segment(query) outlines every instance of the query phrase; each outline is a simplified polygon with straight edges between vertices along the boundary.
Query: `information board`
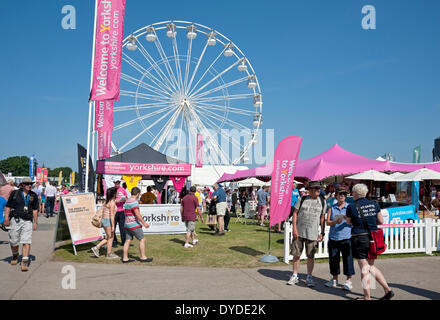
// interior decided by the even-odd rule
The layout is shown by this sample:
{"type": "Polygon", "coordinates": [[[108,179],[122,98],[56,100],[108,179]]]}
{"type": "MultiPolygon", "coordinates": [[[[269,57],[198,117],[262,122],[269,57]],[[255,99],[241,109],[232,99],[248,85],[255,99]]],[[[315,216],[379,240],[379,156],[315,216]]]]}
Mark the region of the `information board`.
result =
{"type": "Polygon", "coordinates": [[[80,244],[86,243],[103,239],[101,229],[95,227],[91,224],[92,218],[95,213],[95,199],[93,193],[85,193],[81,194],[72,194],[62,195],[61,198],[63,209],[67,222],[73,246],[80,244]]]}

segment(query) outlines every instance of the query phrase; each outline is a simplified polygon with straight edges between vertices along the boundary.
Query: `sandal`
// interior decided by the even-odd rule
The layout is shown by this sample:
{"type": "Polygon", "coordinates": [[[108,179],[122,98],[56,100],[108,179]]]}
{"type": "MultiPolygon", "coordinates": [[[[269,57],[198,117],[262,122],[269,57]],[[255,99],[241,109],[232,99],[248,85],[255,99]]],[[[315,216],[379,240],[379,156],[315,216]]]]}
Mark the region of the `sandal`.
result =
{"type": "Polygon", "coordinates": [[[135,261],[132,259],[128,259],[130,260],[121,260],[123,264],[124,263],[129,263],[135,261]]]}
{"type": "Polygon", "coordinates": [[[153,258],[149,258],[145,259],[140,259],[140,262],[152,262],[153,260],[153,258]]]}

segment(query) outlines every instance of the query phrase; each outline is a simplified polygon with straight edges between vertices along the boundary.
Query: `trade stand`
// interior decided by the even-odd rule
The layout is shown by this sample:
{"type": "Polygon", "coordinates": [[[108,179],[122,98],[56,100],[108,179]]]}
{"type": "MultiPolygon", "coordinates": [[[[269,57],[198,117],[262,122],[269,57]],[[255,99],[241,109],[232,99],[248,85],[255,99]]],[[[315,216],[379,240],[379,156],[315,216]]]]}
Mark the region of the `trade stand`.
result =
{"type": "MultiPolygon", "coordinates": [[[[153,180],[158,190],[162,190],[166,182],[170,179],[174,183],[176,190],[180,189],[182,179],[186,180],[191,174],[191,165],[165,155],[155,150],[143,143],[134,148],[122,153],[109,158],[97,161],[97,173],[101,175],[104,181],[118,180],[124,177],[129,189],[137,185],[140,180],[153,180]],[[129,183],[133,183],[130,187],[129,183]]],[[[143,230],[146,233],[158,233],[162,234],[181,233],[186,232],[186,228],[180,217],[180,205],[159,203],[154,205],[140,204],[140,212],[143,218],[151,227],[143,230]]],[[[105,190],[105,183],[103,182],[105,190]]]]}

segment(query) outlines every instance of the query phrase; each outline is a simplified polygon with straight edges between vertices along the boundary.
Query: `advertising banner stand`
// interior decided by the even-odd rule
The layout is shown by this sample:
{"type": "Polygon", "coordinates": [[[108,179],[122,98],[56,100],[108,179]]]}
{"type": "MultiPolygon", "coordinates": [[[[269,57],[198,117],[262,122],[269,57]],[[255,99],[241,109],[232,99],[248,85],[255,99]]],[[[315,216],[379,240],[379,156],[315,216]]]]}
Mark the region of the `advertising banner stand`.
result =
{"type": "Polygon", "coordinates": [[[87,243],[103,239],[101,228],[94,227],[91,223],[92,218],[96,211],[94,193],[84,193],[82,194],[70,194],[61,196],[60,206],[60,210],[57,218],[54,245],[54,250],[57,242],[64,241],[71,239],[74,253],[77,256],[76,245],[87,243]]]}

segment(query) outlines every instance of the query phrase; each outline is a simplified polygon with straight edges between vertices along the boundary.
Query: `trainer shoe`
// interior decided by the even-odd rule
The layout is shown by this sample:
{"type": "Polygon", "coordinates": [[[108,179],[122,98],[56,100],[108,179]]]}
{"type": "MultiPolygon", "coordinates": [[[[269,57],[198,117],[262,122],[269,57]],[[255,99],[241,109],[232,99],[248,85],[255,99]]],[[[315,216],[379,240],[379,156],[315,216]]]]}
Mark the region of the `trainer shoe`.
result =
{"type": "Polygon", "coordinates": [[[338,283],[337,280],[333,279],[331,279],[331,280],[325,283],[325,286],[330,288],[334,288],[338,287],[338,283]]]}
{"type": "Polygon", "coordinates": [[[16,256],[15,253],[12,257],[11,261],[11,265],[17,265],[18,263],[19,254],[17,252],[16,256]]]}
{"type": "Polygon", "coordinates": [[[99,258],[100,254],[99,256],[99,249],[95,246],[91,248],[91,250],[96,257],[99,258]]]}
{"type": "Polygon", "coordinates": [[[314,287],[315,285],[315,283],[312,276],[310,275],[308,275],[306,279],[306,285],[309,287],[314,287]]]}
{"type": "Polygon", "coordinates": [[[298,283],[299,281],[299,279],[297,275],[292,275],[286,284],[289,285],[293,285],[298,283]]]}
{"type": "Polygon", "coordinates": [[[191,248],[194,246],[192,245],[188,243],[187,242],[184,246],[184,248],[191,248]]]}
{"type": "Polygon", "coordinates": [[[343,286],[342,289],[346,291],[351,291],[353,286],[352,287],[352,283],[351,281],[347,281],[343,286]]]}
{"type": "Polygon", "coordinates": [[[24,272],[28,271],[29,262],[29,258],[25,259],[22,259],[21,264],[21,270],[24,272]]]}
{"type": "Polygon", "coordinates": [[[120,257],[118,256],[113,253],[112,253],[108,255],[106,255],[106,259],[115,259],[120,257]]]}
{"type": "Polygon", "coordinates": [[[192,244],[195,245],[200,241],[198,239],[194,239],[192,244]]]}

